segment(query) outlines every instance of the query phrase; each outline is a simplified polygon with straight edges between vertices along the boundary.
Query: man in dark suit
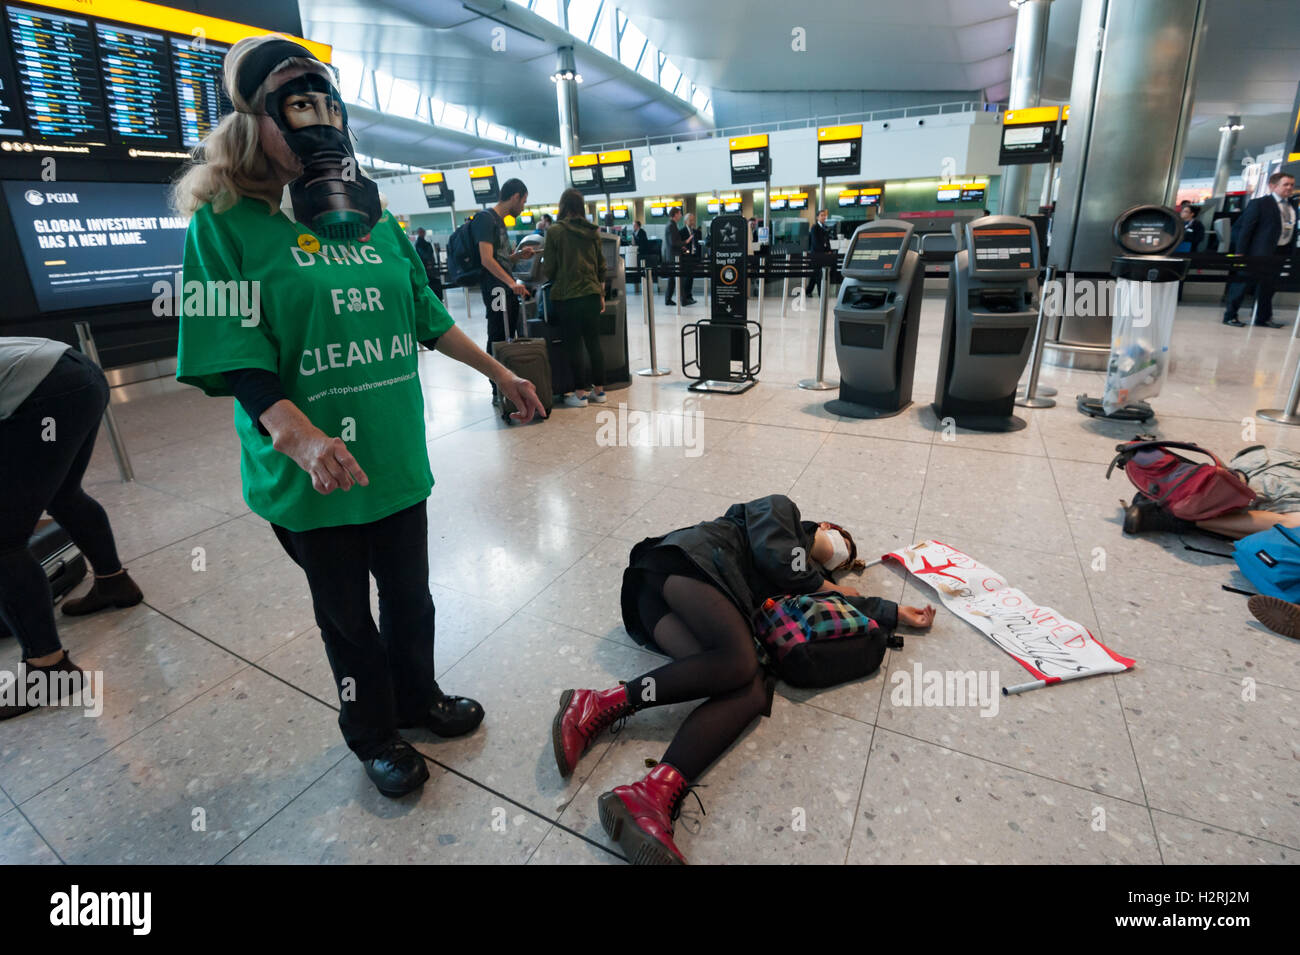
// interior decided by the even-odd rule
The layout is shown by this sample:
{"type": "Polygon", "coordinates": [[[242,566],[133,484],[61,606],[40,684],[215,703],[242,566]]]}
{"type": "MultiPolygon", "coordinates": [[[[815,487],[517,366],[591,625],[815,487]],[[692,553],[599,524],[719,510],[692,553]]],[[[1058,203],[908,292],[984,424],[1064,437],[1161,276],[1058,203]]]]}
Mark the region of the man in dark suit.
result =
{"type": "MultiPolygon", "coordinates": [[[[1297,212],[1290,200],[1295,180],[1291,174],[1279,172],[1269,177],[1270,194],[1251,200],[1234,226],[1234,252],[1239,255],[1258,257],[1282,256],[1289,255],[1296,245],[1297,212]]],[[[1254,276],[1256,291],[1255,325],[1277,328],[1283,324],[1272,322],[1273,270],[1266,267],[1254,276]]],[[[1223,323],[1239,327],[1245,325],[1235,318],[1250,280],[1230,283],[1223,323]]]]}
{"type": "MultiPolygon", "coordinates": [[[[824,208],[819,211],[809,236],[809,245],[811,253],[815,255],[831,252],[831,235],[827,226],[828,216],[828,210],[824,208]]],[[[814,273],[805,288],[805,296],[811,296],[816,291],[820,294],[821,284],[821,268],[814,268],[814,273]]]]}
{"type": "MultiPolygon", "coordinates": [[[[662,247],[662,260],[665,265],[670,265],[678,263],[683,251],[684,237],[680,224],[682,217],[682,209],[678,207],[673,207],[670,212],[669,221],[665,226],[662,247]]],[[[665,306],[676,306],[673,297],[673,284],[671,278],[668,283],[665,306]]],[[[682,293],[683,302],[686,297],[683,286],[682,293]]],[[[678,284],[682,285],[682,280],[678,279],[678,284]]]]}

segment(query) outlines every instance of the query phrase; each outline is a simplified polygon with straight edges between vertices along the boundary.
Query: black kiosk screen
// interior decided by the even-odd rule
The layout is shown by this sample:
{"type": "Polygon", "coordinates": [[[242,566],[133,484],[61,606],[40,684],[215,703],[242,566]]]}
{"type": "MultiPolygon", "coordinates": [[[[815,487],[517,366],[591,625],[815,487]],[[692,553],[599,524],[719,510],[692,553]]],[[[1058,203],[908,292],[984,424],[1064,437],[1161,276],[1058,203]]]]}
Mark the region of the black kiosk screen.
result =
{"type": "Polygon", "coordinates": [[[972,269],[976,271],[994,271],[1031,270],[1034,266],[1032,238],[1030,229],[1015,226],[972,229],[972,244],[973,254],[972,269]]]}
{"type": "Polygon", "coordinates": [[[905,237],[905,231],[882,231],[863,234],[856,239],[849,254],[848,269],[853,270],[893,270],[902,250],[902,242],[905,237]]]}

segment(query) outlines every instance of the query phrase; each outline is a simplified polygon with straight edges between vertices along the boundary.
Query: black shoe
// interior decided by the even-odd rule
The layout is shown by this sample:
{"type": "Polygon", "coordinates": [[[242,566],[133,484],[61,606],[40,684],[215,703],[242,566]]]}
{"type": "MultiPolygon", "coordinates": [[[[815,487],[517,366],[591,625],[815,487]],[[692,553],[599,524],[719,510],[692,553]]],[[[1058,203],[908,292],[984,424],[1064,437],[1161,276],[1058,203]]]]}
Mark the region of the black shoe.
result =
{"type": "Polygon", "coordinates": [[[1123,533],[1130,535],[1157,532],[1187,533],[1196,529],[1195,523],[1176,518],[1163,509],[1153,500],[1139,493],[1134,497],[1133,501],[1125,510],[1123,526],[1123,533]]]}
{"type": "MultiPolygon", "coordinates": [[[[65,649],[63,658],[55,663],[40,667],[23,665],[19,671],[18,677],[26,681],[28,688],[28,699],[31,695],[31,687],[33,680],[44,679],[48,681],[45,697],[48,705],[61,702],[73,693],[80,691],[83,687],[84,672],[74,664],[65,649]],[[53,699],[56,692],[64,690],[68,692],[58,692],[58,700],[53,699]],[[61,679],[57,674],[69,674],[61,679]]],[[[15,704],[0,705],[0,721],[7,720],[34,710],[41,704],[26,703],[22,704],[15,704]]]]}
{"type": "Polygon", "coordinates": [[[421,787],[429,778],[428,768],[423,757],[407,742],[399,738],[394,738],[374,757],[362,760],[366,773],[381,793],[389,798],[399,798],[421,787]]]}
{"type": "Polygon", "coordinates": [[[1286,327],[1283,323],[1274,322],[1270,320],[1271,321],[1259,322],[1255,322],[1256,327],[1279,328],[1286,327]]]}
{"type": "Polygon", "coordinates": [[[665,301],[665,303],[664,303],[666,307],[674,307],[676,303],[672,301],[665,301]]]}
{"type": "Polygon", "coordinates": [[[1245,323],[1240,321],[1235,318],[1229,319],[1223,319],[1223,324],[1235,327],[1245,327],[1245,323]]]}
{"type": "Polygon", "coordinates": [[[478,702],[468,698],[444,695],[440,689],[435,689],[435,699],[427,711],[416,721],[398,724],[398,729],[407,729],[423,726],[439,737],[452,738],[468,734],[477,728],[484,718],[484,710],[478,702]]]}
{"type": "Polygon", "coordinates": [[[693,298],[688,298],[682,302],[684,307],[689,306],[696,304],[696,300],[693,298]]]}

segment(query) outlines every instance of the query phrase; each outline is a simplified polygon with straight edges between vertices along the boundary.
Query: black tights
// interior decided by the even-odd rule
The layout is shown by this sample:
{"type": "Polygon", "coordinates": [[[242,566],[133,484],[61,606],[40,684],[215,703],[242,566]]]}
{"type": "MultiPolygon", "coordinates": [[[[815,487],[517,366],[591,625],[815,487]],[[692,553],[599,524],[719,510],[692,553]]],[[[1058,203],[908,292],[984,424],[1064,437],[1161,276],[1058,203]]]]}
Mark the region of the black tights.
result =
{"type": "Polygon", "coordinates": [[[675,660],[627,683],[628,699],[639,709],[706,698],[706,702],[691,712],[675,735],[662,761],[674,766],[689,782],[697,779],[767,707],[767,688],[753,642],[751,627],[731,601],[713,585],[687,576],[648,573],[639,600],[640,615],[658,647],[675,660]]]}

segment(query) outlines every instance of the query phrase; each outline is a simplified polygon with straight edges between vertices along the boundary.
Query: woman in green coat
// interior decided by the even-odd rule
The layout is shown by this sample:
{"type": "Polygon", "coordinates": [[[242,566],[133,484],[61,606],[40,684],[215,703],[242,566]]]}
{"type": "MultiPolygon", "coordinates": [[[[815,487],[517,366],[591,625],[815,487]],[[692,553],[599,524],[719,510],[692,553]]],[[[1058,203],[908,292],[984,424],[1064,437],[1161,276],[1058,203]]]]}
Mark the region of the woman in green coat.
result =
{"type": "Polygon", "coordinates": [[[558,316],[577,391],[564,394],[564,405],[583,408],[589,402],[605,403],[605,366],[599,340],[599,319],[604,310],[604,287],[606,267],[599,231],[585,216],[585,202],[579,190],[570,188],[562,194],[558,208],[559,221],[547,229],[543,258],[543,269],[546,280],[551,283],[550,300],[558,316]],[[580,386],[584,383],[592,385],[589,391],[580,386]]]}

